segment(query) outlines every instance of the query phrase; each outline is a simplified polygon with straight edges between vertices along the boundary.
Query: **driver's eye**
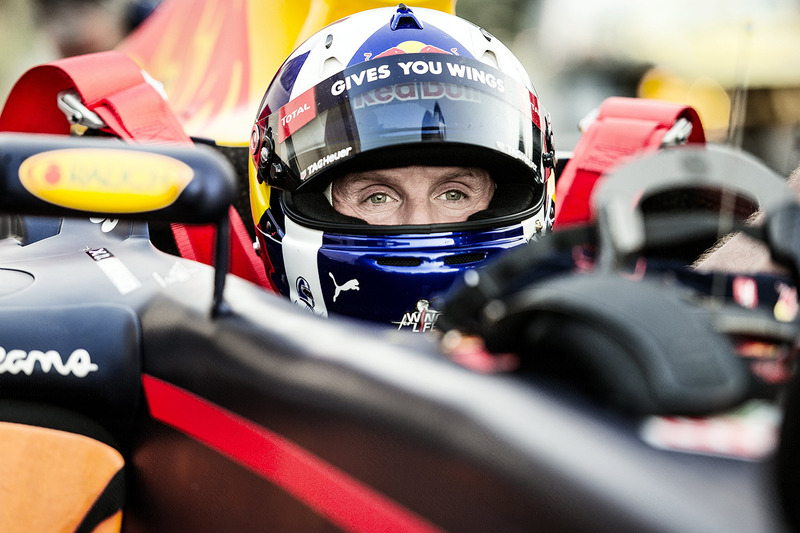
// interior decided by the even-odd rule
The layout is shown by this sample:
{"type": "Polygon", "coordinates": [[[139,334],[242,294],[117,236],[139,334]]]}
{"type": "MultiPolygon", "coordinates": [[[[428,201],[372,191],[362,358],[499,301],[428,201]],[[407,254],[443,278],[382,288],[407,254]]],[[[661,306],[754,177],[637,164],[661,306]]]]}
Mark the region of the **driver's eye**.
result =
{"type": "Polygon", "coordinates": [[[464,198],[464,194],[460,191],[456,190],[451,190],[444,193],[444,196],[445,200],[452,201],[456,201],[460,200],[464,198]]]}
{"type": "Polygon", "coordinates": [[[386,203],[387,199],[387,195],[384,193],[377,193],[372,195],[367,199],[373,204],[379,204],[386,203]]]}

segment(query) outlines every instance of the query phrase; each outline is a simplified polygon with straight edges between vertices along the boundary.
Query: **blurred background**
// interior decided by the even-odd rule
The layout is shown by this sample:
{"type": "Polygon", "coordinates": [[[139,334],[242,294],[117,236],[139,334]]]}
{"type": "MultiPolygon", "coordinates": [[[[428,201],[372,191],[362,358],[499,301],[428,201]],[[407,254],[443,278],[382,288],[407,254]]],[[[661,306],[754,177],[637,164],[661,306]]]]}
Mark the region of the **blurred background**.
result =
{"type": "Polygon", "coordinates": [[[58,58],[110,49],[115,46],[157,6],[160,0],[0,0],[0,101],[4,102],[13,84],[29,67],[58,58]]]}
{"type": "MultiPolygon", "coordinates": [[[[558,150],[570,151],[579,137],[578,122],[609,96],[634,96],[688,103],[698,110],[710,141],[735,143],[759,157],[779,173],[787,176],[800,162],[800,0],[457,0],[456,13],[482,26],[507,44],[525,64],[546,110],[552,115],[558,150]]],[[[159,0],[0,0],[0,101],[4,102],[12,85],[28,67],[61,57],[113,48],[159,4],[159,0]]]]}
{"type": "Polygon", "coordinates": [[[553,118],[557,148],[569,150],[578,139],[577,122],[610,95],[635,96],[687,103],[698,109],[709,140],[725,143],[729,137],[785,176],[800,164],[800,0],[493,0],[489,2],[457,0],[458,14],[485,26],[510,46],[527,68],[543,102],[553,118]],[[733,103],[735,112],[733,124],[728,124],[733,103]]]}

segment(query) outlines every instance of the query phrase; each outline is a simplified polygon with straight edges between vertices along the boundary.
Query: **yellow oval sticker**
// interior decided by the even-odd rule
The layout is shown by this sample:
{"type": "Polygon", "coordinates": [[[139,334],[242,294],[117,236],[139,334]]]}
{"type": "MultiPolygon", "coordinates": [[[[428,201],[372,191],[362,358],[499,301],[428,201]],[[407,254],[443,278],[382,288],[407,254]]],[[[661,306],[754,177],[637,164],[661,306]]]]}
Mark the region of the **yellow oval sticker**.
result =
{"type": "Polygon", "coordinates": [[[112,149],[72,148],[45,152],[28,157],[19,167],[20,182],[30,193],[50,203],[79,210],[115,213],[135,213],[151,211],[171,205],[191,181],[194,173],[191,167],[183,162],[165,155],[146,152],[112,149]]]}

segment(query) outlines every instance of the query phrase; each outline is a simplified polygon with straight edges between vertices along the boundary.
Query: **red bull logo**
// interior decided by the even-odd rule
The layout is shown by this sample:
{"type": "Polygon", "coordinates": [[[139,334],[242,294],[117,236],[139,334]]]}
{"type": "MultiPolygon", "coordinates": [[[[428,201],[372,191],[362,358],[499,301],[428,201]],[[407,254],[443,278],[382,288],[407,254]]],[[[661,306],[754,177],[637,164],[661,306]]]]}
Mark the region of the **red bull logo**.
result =
{"type": "Polygon", "coordinates": [[[446,98],[450,100],[481,102],[480,94],[477,90],[459,85],[448,83],[432,82],[408,83],[382,87],[356,96],[352,99],[354,108],[358,109],[374,105],[385,104],[394,100],[403,101],[425,99],[435,99],[446,98]]]}
{"type": "Polygon", "coordinates": [[[394,55],[414,53],[436,53],[457,55],[457,48],[452,48],[450,52],[444,50],[440,48],[417,41],[405,41],[378,54],[373,57],[371,53],[365,53],[365,60],[375,59],[394,55]]]}

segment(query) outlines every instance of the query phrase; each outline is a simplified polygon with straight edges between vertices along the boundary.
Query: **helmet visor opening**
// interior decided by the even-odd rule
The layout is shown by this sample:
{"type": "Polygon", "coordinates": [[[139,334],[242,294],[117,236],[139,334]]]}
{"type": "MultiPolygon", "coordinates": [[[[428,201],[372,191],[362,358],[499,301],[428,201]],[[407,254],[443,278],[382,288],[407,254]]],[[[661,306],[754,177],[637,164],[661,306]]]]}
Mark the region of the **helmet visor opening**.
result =
{"type": "MultiPolygon", "coordinates": [[[[406,166],[419,163],[400,158],[392,160],[390,147],[416,145],[443,146],[457,144],[500,156],[519,166],[522,173],[540,181],[541,142],[540,117],[537,97],[523,85],[492,67],[468,58],[430,52],[426,54],[400,54],[357,64],[335,75],[302,94],[268,116],[262,126],[276,132],[275,154],[296,176],[301,187],[313,180],[328,182],[332,178],[327,171],[362,154],[380,149],[384,166],[406,166]]],[[[459,165],[459,160],[443,160],[434,164],[459,165]]],[[[496,180],[498,174],[487,168],[496,180]]]]}

